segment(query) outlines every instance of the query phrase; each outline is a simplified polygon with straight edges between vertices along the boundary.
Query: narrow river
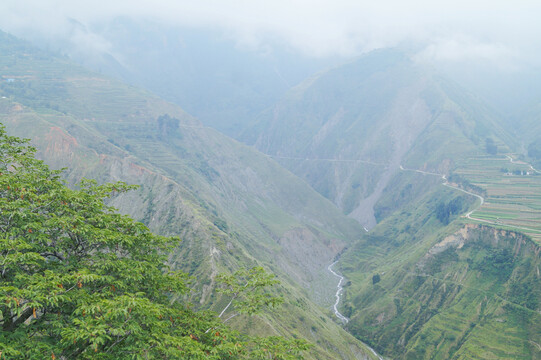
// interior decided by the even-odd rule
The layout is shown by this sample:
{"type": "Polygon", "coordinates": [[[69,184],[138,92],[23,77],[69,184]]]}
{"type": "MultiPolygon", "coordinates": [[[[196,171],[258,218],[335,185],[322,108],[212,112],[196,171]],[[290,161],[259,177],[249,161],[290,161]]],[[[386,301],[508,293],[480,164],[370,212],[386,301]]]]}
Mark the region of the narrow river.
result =
{"type": "MultiPolygon", "coordinates": [[[[335,296],[336,298],[333,308],[336,317],[343,321],[343,322],[348,323],[349,319],[342,314],[338,310],[338,305],[340,301],[340,296],[343,290],[342,285],[343,280],[344,282],[344,277],[335,272],[332,268],[338,261],[338,260],[328,266],[327,270],[339,279],[335,296]]],[[[364,344],[373,354],[375,356],[380,360],[384,360],[384,358],[379,355],[375,350],[368,345],[364,344]]]]}
{"type": "Polygon", "coordinates": [[[336,300],[333,307],[335,315],[341,320],[346,323],[350,320],[347,318],[338,311],[338,305],[340,301],[340,296],[343,289],[342,287],[342,283],[344,279],[345,278],[332,270],[332,267],[338,262],[336,261],[334,262],[328,266],[328,270],[335,276],[339,278],[339,282],[338,282],[336,294],[335,293],[336,300]]]}

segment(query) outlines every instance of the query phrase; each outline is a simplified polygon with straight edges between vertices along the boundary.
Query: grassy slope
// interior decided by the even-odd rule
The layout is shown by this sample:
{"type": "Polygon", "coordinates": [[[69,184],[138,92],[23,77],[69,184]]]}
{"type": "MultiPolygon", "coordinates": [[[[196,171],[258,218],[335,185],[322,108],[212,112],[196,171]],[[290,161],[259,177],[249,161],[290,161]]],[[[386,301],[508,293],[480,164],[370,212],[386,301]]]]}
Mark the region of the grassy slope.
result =
{"type": "MultiPolygon", "coordinates": [[[[318,344],[313,351],[314,358],[352,358],[363,353],[362,345],[334,324],[330,313],[312,303],[305,288],[314,283],[317,275],[339,250],[358,233],[358,226],[341,215],[332,205],[299,180],[265,157],[201,125],[178,108],[142,91],[94,74],[38,51],[6,35],[1,33],[0,69],[5,78],[14,78],[13,82],[3,81],[0,88],[5,99],[0,99],[1,120],[13,134],[32,138],[44,158],[54,167],[69,166],[68,179],[71,183],[83,176],[97,178],[101,181],[121,180],[142,185],[140,190],[115,200],[114,205],[140,219],[160,233],[181,235],[185,241],[176,254],[172,254],[171,261],[197,276],[197,292],[193,296],[205,304],[213,303],[218,309],[222,300],[212,296],[213,278],[216,272],[261,263],[277,273],[284,283],[286,302],[284,309],[260,317],[253,329],[261,333],[277,333],[306,337],[318,344]],[[165,113],[179,120],[179,129],[161,129],[155,119],[165,113]],[[300,241],[306,241],[310,246],[297,246],[300,241]],[[297,262],[300,257],[307,261],[304,265],[297,262]]],[[[329,295],[322,295],[322,304],[329,295]]]]}
{"type": "Polygon", "coordinates": [[[541,318],[539,314],[541,294],[539,246],[523,235],[476,225],[467,225],[459,218],[447,228],[433,216],[436,204],[461,195],[455,191],[442,187],[427,195],[408,211],[404,210],[389,217],[361,241],[343,255],[340,268],[350,281],[343,311],[352,318],[347,328],[386,355],[402,359],[487,359],[500,358],[531,359],[540,357],[541,318]],[[381,281],[374,284],[373,275],[379,275],[381,281]]]}
{"type": "MultiPolygon", "coordinates": [[[[379,351],[394,358],[421,359],[449,359],[536,358],[540,356],[539,339],[541,335],[538,298],[541,291],[538,272],[539,246],[523,235],[507,231],[518,229],[499,226],[502,230],[466,227],[464,219],[459,219],[446,228],[434,215],[438,203],[451,201],[454,197],[461,196],[472,205],[474,198],[441,186],[441,178],[431,175],[422,175],[413,171],[402,171],[393,177],[375,208],[381,222],[365,239],[346,252],[341,263],[343,272],[351,281],[344,308],[353,318],[348,327],[350,331],[371,344],[379,351]],[[446,249],[434,246],[454,233],[459,238],[465,231],[467,239],[462,246],[459,241],[446,249]],[[374,275],[380,275],[381,281],[373,285],[374,275]]],[[[484,146],[486,136],[495,139],[499,151],[505,153],[516,147],[516,143],[490,118],[490,112],[482,111],[443,81],[439,89],[447,89],[437,99],[431,98],[432,107],[441,109],[404,157],[404,168],[448,174],[453,172],[486,192],[486,204],[472,216],[483,216],[495,204],[502,205],[515,221],[525,207],[535,210],[537,177],[507,177],[499,170],[503,163],[503,155],[487,156],[484,146]]],[[[525,165],[515,164],[511,166],[525,169],[525,165]]]]}
{"type": "MultiPolygon", "coordinates": [[[[344,310],[351,314],[350,331],[371,344],[383,353],[394,358],[421,359],[482,359],[505,358],[530,359],[541,357],[539,343],[541,332],[539,311],[540,303],[539,248],[536,231],[522,231],[535,239],[516,233],[522,227],[536,228],[539,219],[537,191],[539,176],[511,176],[502,172],[501,168],[528,170],[528,165],[511,162],[501,154],[490,156],[483,150],[484,143],[471,136],[476,126],[476,122],[462,123],[442,114],[426,129],[421,141],[415,144],[405,158],[406,168],[459,174],[464,179],[484,190],[485,204],[471,216],[491,221],[496,228],[474,228],[463,218],[446,227],[434,217],[436,206],[439,202],[449,202],[453,197],[462,196],[471,204],[475,198],[439,185],[443,181],[436,176],[403,171],[394,177],[376,207],[382,221],[369,236],[346,252],[341,263],[343,272],[351,281],[344,310]],[[454,238],[467,237],[462,246],[458,240],[446,249],[435,245],[455,232],[454,238]],[[373,276],[380,274],[381,282],[373,284],[373,276]]],[[[505,134],[496,137],[493,133],[500,152],[510,152],[510,147],[500,140],[505,134]]]]}

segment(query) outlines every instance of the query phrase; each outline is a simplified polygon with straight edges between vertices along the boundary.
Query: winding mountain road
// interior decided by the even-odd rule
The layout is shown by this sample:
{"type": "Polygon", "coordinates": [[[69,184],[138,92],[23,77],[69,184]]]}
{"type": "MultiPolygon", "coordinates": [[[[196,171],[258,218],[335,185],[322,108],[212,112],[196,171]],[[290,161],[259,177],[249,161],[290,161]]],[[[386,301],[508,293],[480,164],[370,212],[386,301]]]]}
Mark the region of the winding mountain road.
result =
{"type": "MultiPolygon", "coordinates": [[[[440,174],[436,173],[423,171],[415,169],[408,169],[400,165],[400,170],[405,171],[411,171],[427,175],[431,175],[441,177],[444,181],[442,185],[450,188],[478,198],[481,202],[474,208],[462,216],[471,220],[482,222],[487,224],[500,226],[504,226],[520,230],[524,230],[528,231],[539,232],[539,230],[530,228],[506,224],[499,222],[495,222],[480,218],[472,217],[472,214],[478,210],[485,202],[485,198],[477,194],[473,193],[452,185],[448,182],[444,174],[440,174]]],[[[531,170],[536,172],[541,173],[530,164],[521,162],[521,163],[515,162],[513,158],[509,155],[505,155],[508,160],[512,163],[525,165],[530,167],[531,170]]]]}
{"type": "Polygon", "coordinates": [[[423,171],[421,170],[404,168],[401,164],[400,166],[400,170],[405,171],[411,171],[419,173],[426,175],[438,176],[444,181],[442,185],[450,188],[478,198],[480,201],[479,205],[464,215],[463,216],[469,219],[480,221],[488,222],[488,221],[471,217],[471,214],[476,211],[484,204],[485,200],[483,197],[477,194],[467,191],[456,186],[451,185],[447,180],[446,176],[444,174],[440,174],[436,173],[423,171]]]}
{"type": "Polygon", "coordinates": [[[524,165],[529,166],[530,169],[535,172],[541,174],[541,171],[540,171],[536,169],[530,164],[523,162],[518,162],[514,161],[514,160],[511,156],[507,155],[505,155],[509,160],[511,163],[516,164],[520,164],[524,165]]]}
{"type": "MultiPolygon", "coordinates": [[[[478,210],[485,203],[485,199],[481,196],[452,185],[448,182],[444,174],[435,173],[416,169],[412,169],[404,168],[401,164],[399,167],[401,171],[410,171],[428,175],[441,177],[444,182],[441,184],[443,185],[471,196],[477,197],[480,201],[479,205],[465,214],[463,216],[469,219],[493,225],[504,225],[515,229],[539,232],[539,230],[523,227],[494,222],[488,220],[472,217],[472,214],[478,210]]],[[[378,163],[366,160],[354,159],[343,159],[321,158],[313,158],[291,157],[275,155],[265,154],[267,157],[278,159],[284,159],[306,161],[344,162],[365,163],[380,166],[384,166],[385,168],[389,168],[389,164],[378,163]]],[[[523,162],[517,162],[509,155],[504,155],[512,164],[522,164],[528,166],[534,172],[541,174],[541,171],[537,170],[530,164],[523,162]]],[[[340,276],[333,272],[334,276],[340,276]]],[[[369,231],[365,226],[364,230],[369,231]]],[[[339,300],[339,295],[337,292],[337,296],[339,300]]],[[[332,267],[334,263],[329,266],[332,267]]],[[[331,272],[333,271],[329,268],[331,272]]]]}
{"type": "Polygon", "coordinates": [[[293,160],[302,161],[324,162],[345,163],[361,163],[379,166],[383,167],[388,168],[388,164],[375,162],[367,160],[357,159],[349,159],[343,158],[345,159],[322,158],[313,158],[297,157],[281,156],[279,155],[263,154],[270,158],[277,159],[293,160]]]}

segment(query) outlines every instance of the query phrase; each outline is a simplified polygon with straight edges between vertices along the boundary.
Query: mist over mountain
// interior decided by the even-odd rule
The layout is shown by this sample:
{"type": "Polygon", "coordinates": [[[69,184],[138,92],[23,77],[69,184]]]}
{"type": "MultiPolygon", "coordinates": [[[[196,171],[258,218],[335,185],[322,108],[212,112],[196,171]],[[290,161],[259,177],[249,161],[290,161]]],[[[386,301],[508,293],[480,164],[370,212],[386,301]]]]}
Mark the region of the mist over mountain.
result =
{"type": "Polygon", "coordinates": [[[303,178],[322,194],[369,229],[376,225],[374,208],[392,177],[399,171],[401,165],[434,172],[448,173],[452,168],[454,160],[472,150],[487,137],[506,137],[497,116],[462,89],[429,68],[415,64],[405,53],[398,50],[381,50],[373,52],[351,62],[316,75],[293,89],[274,107],[263,113],[258,119],[258,124],[244,133],[244,139],[303,178]]]}
{"type": "MultiPolygon", "coordinates": [[[[0,28],[18,36],[0,32],[0,120],[10,134],[31,138],[40,158],[54,168],[68,167],[62,176],[71,187],[84,176],[102,182],[119,180],[140,186],[138,190],[114,198],[110,204],[161,234],[179,236],[184,240],[168,254],[168,264],[193,276],[193,292],[185,296],[199,309],[219,312],[229,306],[227,297],[218,291],[218,274],[261,265],[282,281],[275,294],[284,297],[283,307],[253,316],[232,317],[231,326],[244,333],[307,340],[314,347],[290,359],[541,359],[541,87],[541,52],[537,39],[539,5],[457,1],[450,5],[389,1],[373,4],[352,1],[275,3],[156,1],[153,6],[124,2],[58,2],[59,8],[31,1],[1,3],[0,28]]],[[[172,293],[170,301],[184,301],[172,293]]]]}
{"type": "Polygon", "coordinates": [[[287,90],[315,72],[340,61],[337,57],[314,58],[303,55],[298,51],[280,43],[260,49],[240,45],[217,30],[196,29],[165,24],[150,20],[138,20],[123,17],[87,26],[74,19],[69,20],[67,33],[56,37],[30,37],[37,46],[62,54],[87,67],[99,72],[148,89],[166,100],[176,103],[207,125],[215,128],[235,138],[249,125],[255,116],[280,98],[287,90]],[[82,47],[77,38],[97,39],[108,46],[82,47]]]}

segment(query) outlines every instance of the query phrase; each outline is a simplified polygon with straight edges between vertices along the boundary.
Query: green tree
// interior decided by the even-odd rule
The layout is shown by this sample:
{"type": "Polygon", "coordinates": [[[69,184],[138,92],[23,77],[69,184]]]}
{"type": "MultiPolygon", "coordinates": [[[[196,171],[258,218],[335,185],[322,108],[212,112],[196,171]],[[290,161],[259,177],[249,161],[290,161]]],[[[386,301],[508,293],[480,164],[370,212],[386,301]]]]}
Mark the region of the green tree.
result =
{"type": "Polygon", "coordinates": [[[536,139],[536,140],[529,144],[528,147],[528,156],[536,160],[537,160],[541,159],[541,139],[536,139]]]}
{"type": "Polygon", "coordinates": [[[485,141],[485,146],[487,153],[492,155],[496,155],[498,151],[498,147],[497,146],[492,138],[486,138],[485,141]]]}
{"type": "MultiPolygon", "coordinates": [[[[297,359],[309,347],[306,342],[280,338],[255,338],[233,331],[213,312],[191,310],[190,304],[171,300],[189,292],[186,274],[172,269],[166,265],[167,256],[180,239],[153,235],[146,226],[118,213],[103,201],[109,197],[134,188],[123,183],[99,185],[94,181],[83,180],[76,191],[66,187],[60,177],[61,171],[52,171],[41,161],[35,159],[35,149],[28,146],[26,141],[9,136],[0,128],[0,355],[10,359],[246,359],[297,359]]],[[[252,314],[267,302],[247,297],[238,309],[250,308],[252,314]]],[[[261,269],[247,271],[268,285],[274,281],[261,269]]],[[[240,297],[232,294],[232,302],[240,297]]]]}

